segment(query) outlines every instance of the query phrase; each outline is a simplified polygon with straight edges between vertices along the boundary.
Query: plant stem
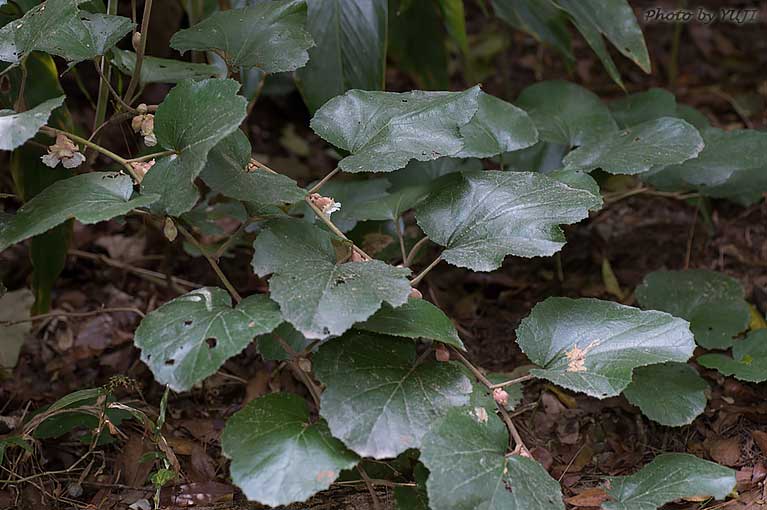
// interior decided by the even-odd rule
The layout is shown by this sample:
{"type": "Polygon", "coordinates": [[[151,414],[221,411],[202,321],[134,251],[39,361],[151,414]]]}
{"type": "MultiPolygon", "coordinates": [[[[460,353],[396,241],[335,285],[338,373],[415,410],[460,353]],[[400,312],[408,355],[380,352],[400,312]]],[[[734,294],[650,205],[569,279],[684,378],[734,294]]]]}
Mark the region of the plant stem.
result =
{"type": "Polygon", "coordinates": [[[176,223],[177,230],[192,244],[197,248],[206,259],[220,280],[238,304],[243,300],[241,296],[223,272],[218,264],[208,252],[206,248],[200,243],[196,239],[188,230],[178,223],[176,223]]]}
{"type": "Polygon", "coordinates": [[[436,258],[420,273],[410,281],[411,287],[416,287],[427,274],[442,260],[441,255],[436,258]]]}
{"type": "Polygon", "coordinates": [[[289,365],[294,373],[303,383],[307,388],[312,397],[318,410],[320,406],[321,391],[310,375],[301,368],[296,361],[301,355],[296,352],[280,335],[273,332],[272,334],[278,341],[283,349],[290,356],[289,365]]]}
{"type": "Polygon", "coordinates": [[[337,167],[329,173],[315,185],[306,192],[310,195],[319,191],[324,184],[325,184],[337,174],[341,170],[337,167]]]}
{"type": "Polygon", "coordinates": [[[408,268],[412,263],[414,259],[421,247],[429,241],[429,237],[425,236],[417,242],[415,244],[411,249],[406,258],[404,264],[408,268]]]}
{"type": "Polygon", "coordinates": [[[142,17],[141,33],[140,37],[139,46],[136,53],[136,60],[132,76],[126,91],[125,98],[126,103],[131,104],[134,98],[132,97],[140,81],[141,71],[145,52],[152,6],[152,0],[145,0],[144,9],[142,17]]]}
{"type": "MultiPolygon", "coordinates": [[[[305,200],[305,201],[314,212],[319,219],[337,236],[347,241],[351,242],[351,240],[332,222],[328,216],[324,213],[314,204],[310,201],[308,195],[305,200]]],[[[363,250],[352,243],[352,249],[357,252],[366,259],[370,260],[373,258],[363,251],[363,250]]]]}
{"type": "Polygon", "coordinates": [[[65,136],[94,150],[108,157],[114,161],[122,165],[127,172],[129,173],[136,183],[140,183],[141,179],[129,163],[129,161],[101,146],[89,140],[65,131],[47,126],[42,126],[39,131],[54,137],[60,134],[65,136]]]}
{"type": "Polygon", "coordinates": [[[407,260],[407,254],[404,241],[404,237],[402,229],[400,223],[401,217],[399,217],[394,220],[395,228],[397,234],[401,252],[402,260],[403,265],[405,265],[407,260]]]}
{"type": "Polygon", "coordinates": [[[129,163],[136,162],[142,162],[154,159],[171,155],[176,154],[176,151],[172,150],[168,150],[155,153],[149,154],[142,156],[138,157],[125,160],[129,163]]]}
{"type": "Polygon", "coordinates": [[[381,510],[382,508],[371,479],[366,472],[360,462],[357,466],[357,469],[365,483],[371,496],[372,500],[372,505],[374,510],[381,510]]]}
{"type": "Polygon", "coordinates": [[[37,315],[24,319],[13,321],[0,321],[0,325],[6,327],[18,324],[40,320],[53,317],[85,317],[107,313],[127,312],[136,314],[143,318],[145,315],[142,311],[137,308],[129,307],[114,307],[112,308],[106,308],[85,312],[70,312],[58,311],[37,315]]]}
{"type": "Polygon", "coordinates": [[[529,380],[535,379],[535,377],[529,374],[523,376],[496,384],[492,384],[490,387],[491,389],[500,388],[511,385],[528,381],[529,380]]]}
{"type": "MultiPolygon", "coordinates": [[[[108,95],[111,91],[115,97],[122,101],[119,95],[115,92],[110,83],[111,73],[111,65],[108,59],[104,56],[100,56],[97,61],[95,67],[101,78],[99,85],[97,104],[96,110],[94,118],[93,129],[95,131],[97,127],[104,123],[106,116],[108,95]]],[[[117,8],[118,0],[108,0],[107,5],[107,14],[112,15],[117,14],[117,8]]]]}

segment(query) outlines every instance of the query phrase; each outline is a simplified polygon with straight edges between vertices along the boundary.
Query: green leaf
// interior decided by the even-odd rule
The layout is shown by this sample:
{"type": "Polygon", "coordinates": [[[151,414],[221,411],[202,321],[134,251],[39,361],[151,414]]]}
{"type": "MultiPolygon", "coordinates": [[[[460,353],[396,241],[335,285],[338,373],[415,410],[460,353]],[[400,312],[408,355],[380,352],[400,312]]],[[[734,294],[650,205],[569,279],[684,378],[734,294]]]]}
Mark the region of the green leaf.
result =
{"type": "Polygon", "coordinates": [[[32,453],[34,450],[33,446],[26,441],[20,436],[16,435],[0,438],[0,466],[2,466],[6,449],[10,446],[16,446],[22,448],[28,452],[32,453]]]}
{"type": "Polygon", "coordinates": [[[277,205],[294,203],[303,199],[305,193],[293,179],[281,174],[274,174],[259,168],[252,171],[246,170],[251,158],[251,146],[245,134],[238,129],[218,143],[210,152],[205,166],[200,175],[205,184],[214,191],[228,197],[261,205],[277,205]]]}
{"type": "Polygon", "coordinates": [[[675,116],[681,118],[694,126],[702,132],[705,129],[711,127],[710,122],[706,116],[698,110],[685,104],[678,104],[676,110],[675,116]]]}
{"type": "Polygon", "coordinates": [[[530,146],[537,142],[538,134],[534,124],[525,112],[511,104],[486,93],[481,92],[478,98],[478,110],[469,123],[460,127],[460,132],[464,139],[464,147],[457,156],[483,158],[494,156],[506,152],[516,151],[530,146]]]}
{"type": "Polygon", "coordinates": [[[638,303],[644,308],[664,311],[687,320],[698,344],[708,349],[724,349],[733,345],[733,337],[747,329],[749,318],[749,309],[744,297],[744,291],[739,281],[724,274],[706,270],[689,270],[687,271],[658,271],[648,274],[635,292],[638,303]]]}
{"type": "Polygon", "coordinates": [[[657,88],[652,88],[646,91],[627,95],[622,98],[612,101],[608,105],[612,115],[622,129],[662,117],[678,117],[676,100],[673,94],[663,89],[657,88]]]}
{"type": "Polygon", "coordinates": [[[652,420],[662,425],[676,427],[690,424],[698,416],[705,410],[707,402],[706,391],[709,386],[694,368],[684,363],[665,363],[638,368],[634,370],[634,376],[632,382],[624,391],[625,397],[634,405],[640,408],[643,414],[652,420]]]}
{"type": "Polygon", "coordinates": [[[48,100],[29,110],[20,113],[16,113],[11,110],[0,110],[0,150],[13,150],[20,146],[33,137],[41,127],[47,123],[52,111],[61,106],[64,102],[65,97],[61,96],[53,99],[48,100]]]}
{"type": "MultiPolygon", "coordinates": [[[[155,83],[177,83],[186,79],[199,80],[215,77],[221,77],[219,69],[211,64],[193,63],[177,60],[145,56],[142,64],[140,82],[144,84],[155,83]]],[[[123,74],[131,76],[135,67],[136,54],[130,51],[113,48],[111,61],[123,74]]]]}
{"type": "Polygon", "coordinates": [[[446,417],[436,424],[423,440],[420,459],[431,472],[427,481],[428,496],[431,507],[443,510],[474,510],[478,508],[493,510],[564,510],[559,483],[551,477],[539,463],[532,459],[516,455],[506,455],[509,441],[507,428],[493,412],[484,421],[469,414],[463,408],[449,411],[446,417]]]}
{"type": "Polygon", "coordinates": [[[116,45],[125,35],[133,29],[134,25],[130,19],[125,17],[98,13],[81,12],[80,14],[83,24],[87,30],[87,36],[83,41],[84,46],[81,56],[81,60],[91,59],[99,55],[103,55],[110,49],[116,45]]]}
{"type": "Polygon", "coordinates": [[[414,478],[417,485],[415,487],[407,486],[398,486],[394,488],[394,493],[397,510],[429,510],[428,497],[426,487],[428,472],[422,464],[418,463],[413,470],[414,478]]]}
{"type": "Polygon", "coordinates": [[[498,158],[502,170],[527,171],[539,172],[548,174],[562,168],[562,161],[565,155],[569,150],[568,146],[547,142],[540,141],[530,147],[513,152],[501,154],[498,158]]]}
{"type": "Polygon", "coordinates": [[[702,355],[697,359],[698,363],[707,368],[715,369],[727,376],[733,376],[737,379],[745,381],[758,383],[767,381],[767,329],[752,330],[745,339],[735,341],[732,350],[732,356],[714,353],[702,355]]]}
{"type": "Polygon", "coordinates": [[[30,317],[30,310],[34,302],[34,295],[27,289],[21,289],[0,295],[0,340],[0,375],[3,369],[13,369],[16,365],[23,344],[31,330],[32,322],[28,321],[10,325],[1,324],[7,321],[11,322],[24,321],[30,317]]]}
{"type": "MultiPolygon", "coordinates": [[[[322,186],[322,195],[331,197],[337,202],[341,204],[341,209],[332,214],[333,223],[342,231],[346,232],[353,229],[359,220],[378,219],[368,210],[369,206],[377,207],[388,201],[389,195],[386,191],[390,186],[389,181],[383,178],[373,178],[369,179],[347,180],[333,180],[322,186]]],[[[305,216],[314,221],[314,213],[305,205],[305,216]]]]}
{"type": "Polygon", "coordinates": [[[426,361],[416,365],[416,344],[410,340],[356,331],[322,345],[313,359],[313,366],[317,377],[326,387],[321,399],[320,414],[328,422],[331,432],[359,455],[378,459],[394,457],[410,448],[418,448],[424,435],[436,420],[453,407],[467,405],[472,388],[471,384],[458,365],[448,362],[426,361]]]}
{"type": "Polygon", "coordinates": [[[272,273],[269,284],[272,298],[279,304],[283,317],[307,338],[315,339],[342,334],[357,322],[366,320],[386,302],[395,307],[405,303],[410,292],[407,269],[394,267],[377,260],[358,262],[337,263],[333,236],[320,228],[299,220],[278,219],[267,223],[254,243],[253,269],[260,277],[272,273]]]}
{"type": "Polygon", "coordinates": [[[449,35],[453,40],[461,53],[468,54],[469,49],[466,28],[464,4],[463,0],[437,0],[437,4],[440,10],[446,30],[449,35]]]}
{"type": "Polygon", "coordinates": [[[310,111],[314,112],[330,99],[351,89],[380,90],[384,88],[386,55],[388,0],[313,0],[308,3],[308,21],[307,28],[317,45],[309,50],[309,63],[297,72],[298,85],[310,111]]]}
{"type": "Polygon", "coordinates": [[[682,498],[689,498],[705,496],[723,500],[735,487],[736,483],[735,471],[733,470],[688,454],[670,453],[657,456],[653,461],[631,476],[610,478],[610,488],[607,492],[615,501],[602,502],[602,508],[606,510],[649,510],[658,508],[671,501],[682,498]]]}
{"type": "Polygon", "coordinates": [[[355,325],[355,328],[372,332],[416,339],[423,338],[440,342],[466,350],[452,322],[438,307],[423,299],[409,299],[405,304],[396,308],[385,306],[365,322],[355,325]]]}
{"type": "Polygon", "coordinates": [[[170,46],[184,54],[187,50],[209,51],[221,51],[228,66],[256,67],[268,73],[292,71],[304,66],[310,58],[306,50],[314,45],[311,37],[305,30],[307,7],[305,0],[277,0],[266,2],[261,2],[249,7],[216,12],[190,28],[176,32],[170,42],[170,46]]]}
{"type": "Polygon", "coordinates": [[[306,348],[311,342],[311,341],[298,332],[288,322],[283,322],[271,333],[258,337],[258,348],[259,352],[264,359],[282,361],[290,358],[290,354],[284,350],[279,340],[280,339],[289,345],[294,351],[300,352],[306,348]]]}
{"type": "Polygon", "coordinates": [[[142,182],[142,191],[161,195],[161,199],[153,207],[154,212],[177,216],[191,209],[200,196],[193,182],[204,168],[210,150],[222,140],[235,131],[246,116],[246,100],[237,94],[240,85],[232,80],[208,79],[200,81],[185,80],[174,87],[160,105],[155,115],[155,132],[159,145],[168,150],[174,150],[176,154],[160,158],[142,182]]]}
{"type": "Polygon", "coordinates": [[[581,86],[563,81],[547,81],[537,83],[524,89],[518,98],[516,104],[527,112],[534,122],[538,130],[540,140],[570,146],[578,146],[599,141],[605,136],[616,131],[617,125],[608,109],[596,95],[581,86]]]}
{"type": "Polygon", "coordinates": [[[590,171],[599,168],[609,173],[632,175],[645,172],[654,167],[681,163],[696,157],[704,148],[703,140],[697,130],[691,125],[680,119],[669,117],[661,117],[606,135],[600,140],[586,144],[569,153],[564,159],[566,170],[590,171]]]}
{"type": "Polygon", "coordinates": [[[529,33],[539,41],[548,44],[562,53],[568,62],[574,62],[574,57],[571,48],[570,35],[567,25],[567,16],[549,0],[491,0],[496,15],[511,26],[529,33]]]}
{"type": "Polygon", "coordinates": [[[253,401],[228,419],[221,438],[223,454],[232,459],[230,470],[233,482],[242,489],[248,499],[273,507],[304,501],[319,491],[327,489],[337,478],[341,470],[351,468],[358,463],[358,458],[331,435],[326,424],[322,420],[312,423],[305,401],[300,396],[284,393],[265,395],[253,401]]]}
{"type": "Polygon", "coordinates": [[[441,256],[449,263],[477,271],[490,271],[500,267],[506,255],[530,257],[552,255],[565,244],[564,235],[558,225],[574,223],[587,217],[589,209],[599,204],[599,199],[589,192],[572,188],[541,174],[524,172],[483,171],[464,173],[461,180],[454,185],[445,187],[433,194],[416,209],[417,222],[431,240],[446,247],[441,256]]]}
{"type": "Polygon", "coordinates": [[[117,173],[95,172],[80,175],[54,183],[21,207],[15,216],[0,232],[0,251],[26,239],[45,232],[71,218],[75,218],[85,224],[92,224],[125,214],[136,208],[148,206],[158,199],[158,195],[148,194],[131,198],[133,190],[131,178],[117,173]]]}
{"type": "Polygon", "coordinates": [[[694,342],[687,322],[663,312],[642,310],[612,302],[593,299],[576,299],[552,297],[536,305],[517,330],[517,342],[529,359],[542,368],[530,370],[532,375],[546,379],[556,384],[600,399],[617,395],[629,385],[635,368],[669,361],[686,362],[694,351],[694,342]]]}
{"type": "Polygon", "coordinates": [[[278,307],[265,295],[251,295],[233,308],[229,294],[220,288],[205,287],[185,294],[166,303],[146,316],[142,321],[135,333],[134,344],[142,351],[141,358],[149,367],[160,384],[167,385],[176,391],[185,391],[214,373],[230,358],[240,353],[256,336],[272,332],[282,321],[278,307]]]}
{"type": "Polygon", "coordinates": [[[414,91],[405,93],[352,91],[328,101],[315,115],[311,122],[312,129],[320,136],[337,147],[352,153],[339,162],[339,168],[348,172],[389,172],[405,167],[410,160],[429,161],[445,156],[455,156],[462,150],[464,142],[458,131],[462,126],[468,123],[477,111],[480,90],[476,86],[463,92],[432,92],[414,91]]]}

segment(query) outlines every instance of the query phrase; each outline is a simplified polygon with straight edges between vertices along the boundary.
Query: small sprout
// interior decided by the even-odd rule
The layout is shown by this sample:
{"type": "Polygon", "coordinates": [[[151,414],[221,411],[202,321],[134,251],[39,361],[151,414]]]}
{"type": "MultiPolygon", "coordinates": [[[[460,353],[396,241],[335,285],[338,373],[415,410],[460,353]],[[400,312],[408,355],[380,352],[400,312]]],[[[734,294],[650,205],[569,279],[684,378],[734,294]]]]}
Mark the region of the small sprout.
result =
{"type": "Polygon", "coordinates": [[[133,169],[139,179],[139,182],[154,165],[156,161],[154,159],[144,162],[131,162],[130,165],[133,169]]]}
{"type": "Polygon", "coordinates": [[[437,361],[444,362],[448,362],[450,359],[450,353],[446,346],[442,344],[438,344],[435,349],[435,356],[437,361]]]}
{"type": "Polygon", "coordinates": [[[144,144],[148,147],[154,147],[157,143],[157,139],[154,133],[154,115],[147,113],[148,109],[147,105],[142,103],[137,109],[139,113],[138,115],[134,116],[131,122],[131,126],[134,132],[139,133],[144,137],[144,144]]]}
{"type": "Polygon", "coordinates": [[[325,197],[317,193],[313,193],[307,198],[310,202],[322,211],[322,213],[329,217],[330,217],[333,212],[340,210],[341,206],[341,202],[336,202],[333,198],[329,197],[325,197]]]}
{"type": "Polygon", "coordinates": [[[57,134],[55,144],[48,147],[48,153],[40,158],[46,166],[54,168],[61,162],[63,167],[69,169],[77,167],[85,161],[84,155],[80,153],[77,145],[65,135],[57,134]]]}
{"type": "Polygon", "coordinates": [[[508,404],[509,398],[509,394],[502,388],[494,388],[493,391],[493,397],[496,402],[497,403],[505,408],[508,404]]]}

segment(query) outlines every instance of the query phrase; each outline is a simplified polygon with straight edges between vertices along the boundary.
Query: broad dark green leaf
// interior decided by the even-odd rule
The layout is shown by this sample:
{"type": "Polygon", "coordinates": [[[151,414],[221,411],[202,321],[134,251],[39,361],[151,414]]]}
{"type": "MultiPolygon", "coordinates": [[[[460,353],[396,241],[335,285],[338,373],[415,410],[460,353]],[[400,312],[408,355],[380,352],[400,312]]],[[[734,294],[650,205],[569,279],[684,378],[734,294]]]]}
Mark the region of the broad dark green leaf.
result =
{"type": "Polygon", "coordinates": [[[705,496],[723,500],[735,487],[736,483],[735,471],[733,470],[688,454],[670,453],[660,455],[632,476],[610,478],[610,487],[607,492],[613,499],[603,503],[602,508],[606,510],[651,510],[677,499],[705,496]]]}
{"type": "Polygon", "coordinates": [[[744,291],[739,281],[724,274],[706,270],[690,270],[686,271],[658,271],[648,274],[636,291],[637,302],[644,308],[664,311],[687,320],[698,344],[708,349],[725,349],[733,345],[733,337],[746,329],[748,325],[749,315],[748,303],[744,300],[744,291]]]}
{"type": "Polygon", "coordinates": [[[706,391],[709,385],[698,374],[694,368],[684,363],[666,363],[635,368],[632,383],[623,391],[626,398],[633,404],[640,408],[643,414],[652,420],[662,425],[676,427],[690,424],[698,416],[705,410],[707,402],[706,391]]]}
{"type": "Polygon", "coordinates": [[[563,81],[545,81],[530,86],[523,90],[516,102],[517,106],[525,110],[537,126],[540,140],[570,146],[578,146],[599,141],[605,136],[618,130],[617,124],[607,108],[595,94],[576,84],[563,81]]]}
{"type": "MultiPolygon", "coordinates": [[[[215,77],[221,77],[219,69],[215,66],[207,64],[186,62],[178,60],[145,56],[142,64],[140,82],[144,84],[155,83],[177,83],[186,79],[198,80],[215,77]]],[[[135,66],[136,56],[134,52],[115,48],[111,53],[111,61],[123,74],[132,75],[135,66]]]]}
{"type": "Polygon", "coordinates": [[[468,43],[468,39],[466,31],[466,25],[464,4],[464,0],[437,0],[437,4],[440,10],[445,27],[448,34],[453,40],[461,53],[467,55],[469,50],[468,43]]]}
{"type": "MultiPolygon", "coordinates": [[[[390,186],[389,181],[383,178],[366,179],[346,180],[334,179],[323,186],[322,195],[333,198],[337,202],[341,204],[341,208],[336,212],[332,213],[333,222],[341,231],[346,232],[354,228],[359,220],[376,219],[389,219],[387,218],[377,218],[367,206],[377,207],[388,202],[389,196],[387,190],[390,186]]],[[[314,213],[309,210],[308,206],[304,206],[309,219],[314,222],[314,213]]]]}
{"type": "Polygon", "coordinates": [[[321,399],[320,413],[328,423],[332,433],[359,455],[378,459],[394,457],[410,448],[419,448],[423,437],[435,421],[453,407],[467,405],[472,389],[471,383],[458,365],[448,362],[426,361],[416,365],[416,345],[410,340],[370,333],[354,332],[324,344],[313,358],[313,366],[317,377],[326,387],[321,399]]]}
{"type": "Polygon", "coordinates": [[[553,171],[561,169],[563,165],[562,160],[569,150],[568,146],[542,141],[539,142],[530,147],[513,152],[501,154],[498,158],[498,160],[502,170],[527,171],[539,172],[548,174],[553,171]]]}
{"type": "Polygon", "coordinates": [[[308,21],[307,28],[316,44],[309,52],[309,63],[297,72],[298,84],[307,105],[312,112],[321,107],[326,101],[351,89],[382,90],[384,86],[388,24],[388,0],[313,0],[308,2],[308,21]]]}
{"type": "Polygon", "coordinates": [[[459,154],[465,144],[458,130],[470,121],[478,109],[479,88],[475,87],[462,92],[432,92],[414,91],[405,93],[375,92],[352,90],[327,102],[315,115],[311,122],[311,127],[317,134],[335,146],[352,154],[339,161],[339,167],[346,172],[389,172],[405,167],[410,160],[426,161],[459,154]]]}
{"type": "Polygon", "coordinates": [[[205,287],[190,292],[168,302],[147,315],[142,321],[135,333],[134,343],[142,351],[141,358],[149,367],[159,383],[169,386],[176,391],[187,391],[195,384],[216,372],[226,360],[240,353],[256,336],[268,333],[275,329],[282,321],[277,305],[263,295],[251,295],[233,308],[229,294],[221,288],[205,287]]]}
{"type": "Polygon", "coordinates": [[[423,440],[420,459],[430,472],[427,482],[428,497],[431,507],[443,510],[474,510],[479,508],[489,510],[564,510],[559,483],[551,477],[539,463],[532,459],[516,455],[507,455],[509,436],[506,427],[493,412],[483,420],[471,415],[464,409],[455,409],[433,427],[423,440]]]}
{"type": "Polygon", "coordinates": [[[678,104],[676,110],[675,116],[681,118],[697,128],[702,132],[705,129],[711,127],[710,121],[708,119],[702,112],[694,108],[684,104],[678,104]]]}
{"type": "Polygon", "coordinates": [[[409,187],[421,185],[429,185],[441,177],[445,175],[458,172],[477,171],[483,168],[482,162],[478,159],[462,159],[447,157],[425,162],[414,160],[410,161],[405,168],[390,173],[385,176],[392,184],[392,191],[402,190],[409,187]]]}
{"type": "Polygon", "coordinates": [[[469,157],[484,158],[493,156],[506,152],[516,151],[530,146],[537,142],[538,134],[535,125],[524,111],[507,102],[488,94],[481,92],[478,98],[478,110],[469,123],[460,127],[460,133],[464,139],[464,147],[456,157],[469,157]]]}
{"type": "Polygon", "coordinates": [[[438,307],[423,299],[410,299],[404,305],[394,308],[386,305],[369,319],[365,322],[355,325],[355,328],[378,333],[411,338],[423,338],[436,341],[455,346],[461,349],[465,349],[453,323],[438,307]]]}
{"type": "Polygon", "coordinates": [[[305,194],[291,178],[281,174],[275,174],[259,168],[252,171],[247,171],[247,166],[251,158],[251,145],[243,132],[238,129],[218,143],[210,152],[205,166],[200,175],[202,179],[212,190],[228,197],[261,205],[270,205],[289,204],[302,200],[305,194]]]}
{"type": "Polygon", "coordinates": [[[491,0],[496,16],[516,28],[527,32],[540,41],[550,45],[564,55],[568,62],[574,62],[574,57],[571,48],[570,35],[567,25],[567,16],[549,0],[491,0]]]}
{"type": "Polygon", "coordinates": [[[25,142],[35,136],[40,127],[47,123],[52,111],[61,106],[64,102],[64,96],[50,99],[29,110],[19,113],[9,110],[0,110],[0,150],[13,150],[20,146],[25,142]]]}
{"type": "Polygon", "coordinates": [[[506,255],[530,257],[552,255],[566,243],[559,225],[574,223],[587,217],[589,209],[600,204],[599,199],[589,192],[572,188],[539,173],[484,171],[464,173],[461,180],[436,192],[416,209],[417,222],[431,240],[446,247],[441,257],[451,264],[477,271],[490,271],[500,267],[506,255]]]}
{"type": "Polygon", "coordinates": [[[325,231],[302,220],[272,220],[266,224],[254,243],[253,269],[260,276],[272,274],[269,284],[272,298],[279,304],[284,318],[307,338],[314,339],[342,334],[355,323],[366,320],[376,312],[384,302],[396,307],[405,303],[410,292],[410,286],[407,277],[409,270],[388,265],[378,260],[338,263],[333,242],[336,238],[325,231]]]}
{"type": "Polygon", "coordinates": [[[745,339],[735,341],[732,350],[732,356],[714,353],[701,355],[697,360],[701,365],[707,368],[715,369],[727,376],[733,376],[737,379],[757,383],[767,381],[767,329],[752,330],[745,339]]]}
{"type": "Polygon", "coordinates": [[[128,213],[133,209],[150,205],[158,199],[158,195],[148,194],[131,199],[133,188],[130,177],[116,173],[95,172],[83,174],[54,183],[24,205],[0,233],[0,252],[12,245],[47,231],[71,218],[75,218],[82,223],[89,224],[95,223],[128,213]]]}
{"type": "Polygon", "coordinates": [[[259,352],[264,359],[281,361],[289,359],[290,355],[282,346],[281,340],[288,344],[294,351],[300,352],[306,348],[311,342],[288,323],[283,321],[273,332],[261,336],[257,338],[259,352]]]}
{"type": "Polygon", "coordinates": [[[307,51],[314,44],[310,35],[305,30],[307,7],[305,0],[276,0],[267,2],[259,2],[249,7],[216,12],[190,28],[178,32],[172,37],[170,45],[182,53],[191,50],[206,51],[220,51],[229,66],[256,67],[268,73],[275,73],[295,70],[305,65],[309,58],[307,51]]]}
{"type": "Polygon", "coordinates": [[[232,80],[208,79],[200,81],[185,80],[174,87],[160,105],[155,115],[155,132],[159,145],[168,150],[174,150],[176,154],[159,159],[153,168],[146,175],[142,183],[142,191],[162,195],[153,208],[155,212],[176,216],[192,209],[199,197],[194,181],[204,167],[210,150],[222,140],[235,131],[246,115],[246,100],[237,94],[240,85],[232,80]]]}
{"type": "Polygon", "coordinates": [[[664,89],[652,88],[647,91],[631,94],[619,99],[612,101],[608,104],[610,111],[620,127],[625,128],[662,117],[678,117],[676,100],[673,94],[664,89]]]}
{"type": "Polygon", "coordinates": [[[686,362],[692,354],[695,345],[687,322],[663,312],[642,310],[612,302],[593,299],[576,299],[552,297],[536,305],[517,330],[517,342],[529,359],[542,368],[530,370],[532,374],[562,386],[600,399],[617,395],[631,383],[633,370],[639,367],[672,361],[686,362]]]}
{"type": "Polygon", "coordinates": [[[601,140],[586,144],[569,153],[564,159],[565,170],[589,171],[599,168],[609,173],[632,175],[649,171],[652,167],[678,164],[696,157],[704,148],[703,140],[697,130],[691,125],[680,119],[669,117],[662,117],[657,119],[647,121],[623,130],[605,135],[601,140]]]}
{"type": "Polygon", "coordinates": [[[428,476],[428,472],[422,464],[418,463],[413,471],[415,481],[417,485],[415,487],[405,486],[399,486],[394,488],[394,493],[397,510],[429,510],[428,497],[426,487],[428,476]]]}
{"type": "Polygon", "coordinates": [[[322,420],[312,423],[305,401],[299,396],[286,393],[265,395],[253,401],[228,420],[221,439],[223,453],[232,460],[230,471],[233,482],[242,489],[248,499],[275,507],[304,501],[319,491],[327,489],[335,480],[343,469],[350,469],[359,461],[358,457],[346,449],[343,444],[331,435],[326,424],[322,420]]]}

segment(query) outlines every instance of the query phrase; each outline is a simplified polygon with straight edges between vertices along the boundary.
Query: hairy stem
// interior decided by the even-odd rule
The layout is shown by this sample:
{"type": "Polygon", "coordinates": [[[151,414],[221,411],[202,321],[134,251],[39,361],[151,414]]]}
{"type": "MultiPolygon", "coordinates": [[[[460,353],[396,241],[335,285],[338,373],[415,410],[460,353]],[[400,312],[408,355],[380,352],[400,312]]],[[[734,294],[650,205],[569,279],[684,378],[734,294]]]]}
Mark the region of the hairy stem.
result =
{"type": "Polygon", "coordinates": [[[410,281],[411,287],[416,287],[431,270],[438,265],[441,260],[441,255],[436,258],[420,273],[410,281]]]}
{"type": "Polygon", "coordinates": [[[152,6],[152,0],[145,0],[144,9],[143,13],[139,46],[136,53],[136,60],[132,76],[126,91],[125,98],[126,103],[130,104],[134,101],[133,95],[139,83],[144,56],[145,52],[152,6]]]}
{"type": "Polygon", "coordinates": [[[218,264],[203,245],[185,228],[181,225],[177,223],[176,226],[177,230],[192,244],[197,248],[206,259],[220,280],[234,299],[236,303],[240,303],[242,301],[242,297],[235,288],[223,272],[218,264]]]}
{"type": "Polygon", "coordinates": [[[421,248],[429,241],[429,237],[425,236],[417,242],[415,244],[407,255],[404,264],[407,268],[411,265],[415,257],[418,253],[421,248]]]}
{"type": "Polygon", "coordinates": [[[317,192],[330,180],[341,170],[337,167],[329,173],[315,185],[306,192],[310,195],[317,192]]]}
{"type": "Polygon", "coordinates": [[[536,378],[529,374],[513,379],[505,381],[501,383],[493,384],[489,387],[492,389],[501,388],[515,384],[525,382],[536,378]]]}

